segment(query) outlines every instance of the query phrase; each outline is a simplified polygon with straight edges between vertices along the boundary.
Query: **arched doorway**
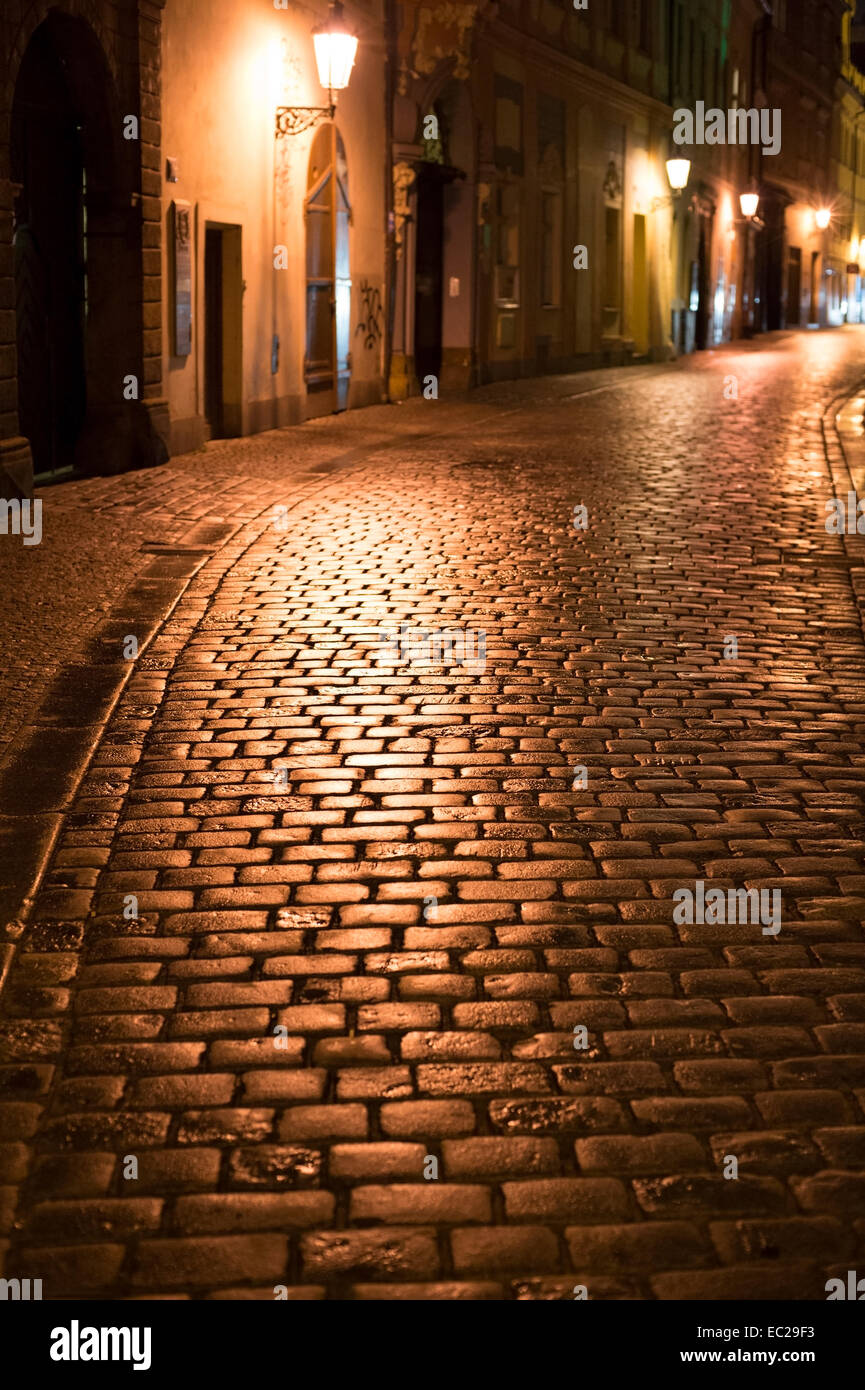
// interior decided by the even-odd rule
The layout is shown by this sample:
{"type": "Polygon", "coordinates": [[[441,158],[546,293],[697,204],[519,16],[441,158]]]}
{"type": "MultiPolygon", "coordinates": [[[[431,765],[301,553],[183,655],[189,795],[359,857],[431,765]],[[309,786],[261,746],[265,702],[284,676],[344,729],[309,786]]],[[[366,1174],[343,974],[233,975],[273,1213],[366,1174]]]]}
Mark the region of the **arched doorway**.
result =
{"type": "Polygon", "coordinates": [[[415,250],[414,350],[415,373],[422,389],[429,377],[434,377],[437,384],[441,375],[442,357],[443,263],[444,229],[444,179],[439,165],[425,162],[418,166],[416,181],[417,232],[415,250]]]}
{"type": "Polygon", "coordinates": [[[124,400],[124,379],[134,375],[141,382],[141,220],[132,195],[136,182],[135,148],[122,151],[122,123],[106,58],[95,34],[84,21],[55,11],[32,34],[16,78],[11,121],[11,168],[13,185],[18,405],[21,433],[29,438],[36,476],[58,476],[77,463],[89,472],[124,466],[135,430],[134,410],[124,400]],[[86,434],[86,458],[80,457],[86,434]]]}
{"type": "Polygon", "coordinates": [[[350,205],[347,164],[343,142],[335,126],[329,123],[319,129],[313,141],[310,153],[305,211],[306,237],[306,346],[304,373],[311,415],[344,410],[348,403],[351,366],[350,353],[350,322],[351,288],[349,242],[350,205]]]}
{"type": "Polygon", "coordinates": [[[413,331],[412,353],[418,390],[428,390],[434,377],[437,392],[446,386],[467,386],[469,381],[461,376],[461,364],[466,362],[471,331],[469,300],[457,298],[462,284],[464,294],[470,282],[475,213],[475,189],[467,187],[465,169],[473,158],[473,118],[465,83],[450,78],[432,100],[429,96],[420,104],[423,154],[415,166],[414,201],[415,233],[412,243],[414,262],[413,331]],[[451,294],[444,294],[450,281],[451,294]]]}

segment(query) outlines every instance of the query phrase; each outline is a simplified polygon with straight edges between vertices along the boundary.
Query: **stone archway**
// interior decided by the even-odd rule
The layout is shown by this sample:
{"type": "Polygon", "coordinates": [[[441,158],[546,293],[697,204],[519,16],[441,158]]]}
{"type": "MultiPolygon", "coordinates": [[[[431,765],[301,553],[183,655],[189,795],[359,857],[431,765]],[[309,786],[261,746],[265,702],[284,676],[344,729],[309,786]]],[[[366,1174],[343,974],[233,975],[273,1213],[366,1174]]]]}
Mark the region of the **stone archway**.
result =
{"type": "Polygon", "coordinates": [[[49,477],[75,467],[84,472],[106,472],[155,461],[151,423],[141,403],[142,362],[141,220],[137,189],[136,146],[124,150],[123,119],[106,56],[91,26],[83,20],[55,10],[33,31],[23,55],[14,88],[10,136],[14,218],[14,248],[19,421],[21,432],[30,442],[35,474],[49,477]]]}
{"type": "Polygon", "coordinates": [[[423,71],[393,97],[393,234],[391,238],[391,294],[389,310],[389,394],[394,400],[422,392],[438,395],[440,390],[465,390],[474,381],[475,359],[478,228],[478,179],[477,121],[468,82],[454,53],[424,62],[423,71]]]}

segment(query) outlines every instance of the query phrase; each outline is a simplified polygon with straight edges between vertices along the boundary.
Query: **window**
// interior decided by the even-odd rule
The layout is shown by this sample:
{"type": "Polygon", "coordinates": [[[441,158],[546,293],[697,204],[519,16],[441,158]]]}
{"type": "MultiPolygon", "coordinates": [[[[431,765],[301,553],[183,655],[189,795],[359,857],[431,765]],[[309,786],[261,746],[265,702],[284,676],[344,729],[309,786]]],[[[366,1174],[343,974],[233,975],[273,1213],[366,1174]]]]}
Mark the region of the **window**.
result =
{"type": "Polygon", "coordinates": [[[619,208],[606,206],[605,213],[604,280],[603,284],[604,300],[602,318],[602,336],[618,336],[620,329],[621,280],[620,267],[620,228],[621,214],[619,208]]]}
{"type": "Polygon", "coordinates": [[[682,81],[684,58],[684,23],[683,8],[680,0],[676,0],[673,18],[673,47],[672,52],[669,56],[669,61],[677,82],[679,92],[683,92],[682,81]]]}
{"type": "Polygon", "coordinates": [[[496,227],[494,281],[493,291],[495,304],[495,346],[506,351],[515,349],[517,341],[517,315],[520,299],[519,272],[519,232],[520,188],[518,184],[503,182],[498,184],[496,192],[496,227]]]}
{"type": "Polygon", "coordinates": [[[639,47],[644,53],[651,54],[652,42],[652,8],[653,0],[640,0],[639,27],[639,47]]]}
{"type": "Polygon", "coordinates": [[[827,6],[823,6],[820,17],[821,25],[818,40],[818,57],[820,62],[827,64],[831,63],[834,53],[835,37],[833,14],[827,6]]]}
{"type": "Polygon", "coordinates": [[[495,73],[495,159],[498,169],[520,175],[523,171],[522,119],[523,86],[500,73],[495,73]]]}
{"type": "Polygon", "coordinates": [[[561,192],[553,189],[544,189],[541,193],[541,271],[540,298],[541,306],[547,308],[556,307],[560,304],[562,220],[561,213],[562,201],[561,192]]]}
{"type": "Polygon", "coordinates": [[[498,303],[516,308],[519,301],[519,240],[520,186],[513,182],[500,182],[496,191],[496,214],[495,298],[498,303]]]}

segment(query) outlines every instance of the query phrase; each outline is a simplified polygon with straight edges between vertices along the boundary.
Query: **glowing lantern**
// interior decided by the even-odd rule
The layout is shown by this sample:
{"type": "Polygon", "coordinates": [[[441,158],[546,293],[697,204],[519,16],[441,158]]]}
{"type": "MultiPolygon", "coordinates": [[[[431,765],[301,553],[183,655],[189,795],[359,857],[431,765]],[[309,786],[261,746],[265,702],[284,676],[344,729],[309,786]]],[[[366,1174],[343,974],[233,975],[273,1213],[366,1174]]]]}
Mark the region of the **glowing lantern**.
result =
{"type": "Polygon", "coordinates": [[[679,158],[671,158],[666,161],[666,168],[667,176],[670,186],[674,193],[680,193],[687,184],[690,171],[690,160],[679,158]]]}
{"type": "Polygon", "coordinates": [[[340,91],[347,88],[354,63],[358,42],[357,36],[349,32],[343,20],[343,6],[338,0],[330,5],[327,23],[313,30],[313,40],[320,85],[330,91],[340,91]]]}

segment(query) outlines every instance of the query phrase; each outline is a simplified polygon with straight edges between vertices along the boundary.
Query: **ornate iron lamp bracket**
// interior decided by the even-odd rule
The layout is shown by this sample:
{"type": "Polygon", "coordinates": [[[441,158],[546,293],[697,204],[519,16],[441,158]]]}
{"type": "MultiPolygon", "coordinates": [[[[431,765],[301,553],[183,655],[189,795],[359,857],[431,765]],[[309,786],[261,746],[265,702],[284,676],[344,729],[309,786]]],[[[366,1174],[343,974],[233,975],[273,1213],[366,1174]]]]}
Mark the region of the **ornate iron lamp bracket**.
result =
{"type": "Polygon", "coordinates": [[[699,216],[709,218],[713,216],[715,210],[715,206],[711,199],[700,193],[695,192],[691,197],[688,209],[691,212],[699,216]]]}
{"type": "Polygon", "coordinates": [[[275,138],[290,135],[297,135],[317,125],[321,120],[328,119],[333,120],[336,108],[335,103],[325,107],[307,107],[281,106],[276,108],[275,138]]]}

